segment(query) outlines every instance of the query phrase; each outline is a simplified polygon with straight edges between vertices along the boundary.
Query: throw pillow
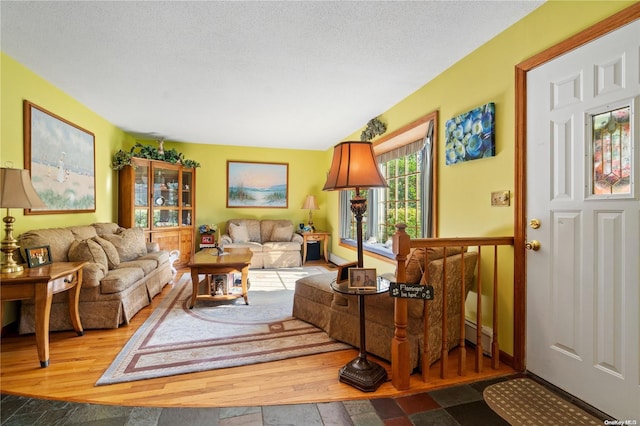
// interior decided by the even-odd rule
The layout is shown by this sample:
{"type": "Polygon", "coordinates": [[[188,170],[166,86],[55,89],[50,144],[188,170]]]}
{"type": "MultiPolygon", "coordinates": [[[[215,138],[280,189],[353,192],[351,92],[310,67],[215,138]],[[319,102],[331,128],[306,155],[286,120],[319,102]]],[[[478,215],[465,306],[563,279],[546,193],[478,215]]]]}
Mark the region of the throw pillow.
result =
{"type": "Polygon", "coordinates": [[[120,262],[120,257],[116,248],[112,243],[103,238],[97,236],[91,239],[99,245],[100,245],[106,256],[108,269],[111,270],[115,269],[119,266],[120,262]]]}
{"type": "Polygon", "coordinates": [[[413,248],[410,252],[405,265],[406,278],[406,282],[411,284],[415,284],[419,283],[422,277],[424,271],[425,265],[425,248],[413,248]]]}
{"type": "MultiPolygon", "coordinates": [[[[415,284],[420,283],[425,269],[425,248],[420,247],[411,249],[405,265],[406,265],[406,282],[408,283],[415,284]]],[[[427,258],[428,262],[444,257],[444,247],[427,248],[427,258]]],[[[447,256],[458,254],[462,251],[466,251],[466,247],[462,249],[459,247],[451,247],[447,249],[447,256]]]]}
{"type": "Polygon", "coordinates": [[[229,226],[229,233],[234,244],[235,243],[245,243],[249,242],[249,238],[248,229],[243,225],[237,225],[232,222],[229,226]]]}
{"type": "Polygon", "coordinates": [[[121,261],[130,261],[146,254],[147,252],[144,234],[141,228],[120,228],[116,234],[105,234],[100,236],[115,245],[117,251],[121,261]]]}
{"type": "Polygon", "coordinates": [[[288,224],[290,225],[285,225],[275,226],[272,231],[271,238],[270,236],[270,241],[277,242],[288,242],[292,240],[293,234],[293,224],[288,224]]]}
{"type": "Polygon", "coordinates": [[[91,239],[84,240],[77,240],[71,243],[68,254],[69,260],[75,262],[86,261],[96,263],[107,269],[108,265],[107,257],[104,251],[100,245],[91,239]]]}

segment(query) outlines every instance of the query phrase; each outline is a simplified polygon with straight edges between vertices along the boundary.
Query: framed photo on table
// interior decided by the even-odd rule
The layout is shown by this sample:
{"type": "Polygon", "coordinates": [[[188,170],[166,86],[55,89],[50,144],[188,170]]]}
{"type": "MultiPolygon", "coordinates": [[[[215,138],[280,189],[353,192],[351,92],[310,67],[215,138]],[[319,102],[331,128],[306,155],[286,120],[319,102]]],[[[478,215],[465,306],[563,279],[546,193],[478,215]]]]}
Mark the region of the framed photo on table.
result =
{"type": "Polygon", "coordinates": [[[38,246],[40,247],[25,248],[26,259],[29,268],[32,268],[50,264],[52,263],[52,260],[50,250],[50,246],[38,246]]]}
{"type": "Polygon", "coordinates": [[[377,289],[377,276],[375,268],[349,268],[349,288],[351,289],[372,290],[377,289]]]}

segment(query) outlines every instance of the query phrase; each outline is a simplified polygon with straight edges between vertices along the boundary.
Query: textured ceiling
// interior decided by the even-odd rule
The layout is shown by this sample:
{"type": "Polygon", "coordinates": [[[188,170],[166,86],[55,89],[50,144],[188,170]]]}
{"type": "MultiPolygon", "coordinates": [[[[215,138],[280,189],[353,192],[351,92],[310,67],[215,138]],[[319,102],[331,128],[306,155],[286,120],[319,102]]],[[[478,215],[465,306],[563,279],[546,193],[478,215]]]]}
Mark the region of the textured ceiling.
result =
{"type": "MultiPolygon", "coordinates": [[[[115,125],[143,139],[164,139],[183,142],[281,148],[327,149],[355,131],[437,76],[451,65],[541,5],[542,1],[447,1],[337,2],[187,1],[54,2],[0,1],[1,50],[115,125]]],[[[52,111],[64,117],[64,111],[52,111]]]]}

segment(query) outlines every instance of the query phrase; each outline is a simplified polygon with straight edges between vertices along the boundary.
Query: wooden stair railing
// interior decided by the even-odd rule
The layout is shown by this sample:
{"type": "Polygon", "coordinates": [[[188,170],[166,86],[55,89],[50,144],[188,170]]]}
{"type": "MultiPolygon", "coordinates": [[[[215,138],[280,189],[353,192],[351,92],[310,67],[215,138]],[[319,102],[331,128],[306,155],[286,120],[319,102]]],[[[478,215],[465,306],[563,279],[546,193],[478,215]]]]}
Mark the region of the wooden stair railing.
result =
{"type": "MultiPolygon", "coordinates": [[[[477,247],[478,258],[475,273],[475,281],[478,295],[477,299],[476,318],[477,329],[475,353],[475,370],[480,373],[483,367],[482,320],[482,247],[493,247],[494,256],[493,265],[493,277],[492,322],[493,332],[490,352],[492,358],[491,365],[493,369],[499,369],[498,318],[497,300],[498,294],[498,246],[513,246],[515,237],[485,237],[413,239],[405,232],[406,224],[397,224],[392,240],[397,263],[396,281],[403,284],[406,280],[406,261],[411,249],[443,247],[445,252],[443,264],[442,338],[440,364],[440,377],[444,379],[449,364],[447,289],[446,249],[477,247]]],[[[407,336],[407,326],[408,320],[407,299],[398,298],[394,300],[394,323],[395,328],[391,351],[392,385],[399,390],[409,390],[410,367],[409,356],[410,345],[407,336]]],[[[461,285],[460,328],[458,375],[466,375],[465,312],[466,291],[465,286],[465,268],[462,267],[461,285]]],[[[421,352],[421,368],[423,381],[429,381],[429,371],[428,322],[430,302],[424,301],[424,346],[421,352]]],[[[464,267],[465,250],[461,250],[461,262],[464,267]]],[[[420,283],[427,283],[429,276],[425,275],[420,283]]],[[[427,265],[427,250],[425,250],[425,265],[427,265]]],[[[428,274],[428,266],[423,273],[428,274]]]]}

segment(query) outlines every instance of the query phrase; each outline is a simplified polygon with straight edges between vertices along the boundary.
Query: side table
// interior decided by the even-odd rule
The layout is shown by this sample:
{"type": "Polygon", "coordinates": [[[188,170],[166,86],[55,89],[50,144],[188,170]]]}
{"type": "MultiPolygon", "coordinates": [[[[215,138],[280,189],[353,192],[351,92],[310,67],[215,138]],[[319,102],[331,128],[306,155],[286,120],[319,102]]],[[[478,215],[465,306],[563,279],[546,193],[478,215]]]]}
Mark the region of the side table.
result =
{"type": "Polygon", "coordinates": [[[339,380],[356,388],[365,392],[373,392],[383,383],[387,380],[387,373],[385,369],[378,364],[367,359],[366,344],[365,311],[365,296],[388,292],[390,284],[388,280],[378,277],[377,282],[377,288],[363,289],[349,288],[349,283],[346,281],[340,283],[332,282],[331,286],[333,290],[339,293],[358,296],[359,309],[360,343],[359,355],[340,369],[339,374],[339,380]]]}
{"type": "Polygon", "coordinates": [[[323,242],[323,256],[326,263],[329,263],[328,256],[328,241],[331,233],[318,231],[314,231],[312,232],[307,232],[301,233],[303,240],[303,249],[302,264],[306,263],[307,253],[307,243],[311,241],[323,242]]]}
{"type": "Polygon", "coordinates": [[[84,334],[79,315],[78,305],[82,279],[82,269],[88,262],[56,262],[49,265],[33,268],[25,268],[22,272],[0,274],[0,319],[2,302],[29,299],[35,299],[35,334],[37,350],[41,367],[47,367],[49,363],[49,326],[51,306],[53,294],[68,290],[75,289],[68,292],[68,296],[70,317],[75,331],[80,336],[84,334]]]}

